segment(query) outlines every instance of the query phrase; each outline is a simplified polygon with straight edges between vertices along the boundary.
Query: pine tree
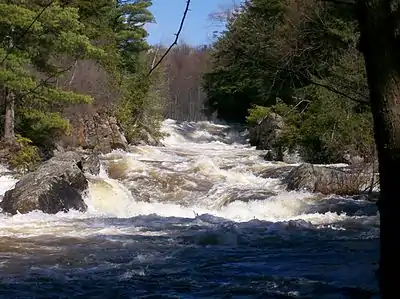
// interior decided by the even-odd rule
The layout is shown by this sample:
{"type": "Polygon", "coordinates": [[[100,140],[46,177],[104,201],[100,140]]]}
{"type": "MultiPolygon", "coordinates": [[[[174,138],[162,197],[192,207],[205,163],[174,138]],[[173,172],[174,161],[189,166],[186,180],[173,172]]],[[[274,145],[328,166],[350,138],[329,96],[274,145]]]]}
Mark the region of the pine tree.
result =
{"type": "Polygon", "coordinates": [[[85,28],[79,20],[78,9],[73,7],[62,7],[60,1],[53,1],[45,3],[39,0],[26,2],[14,1],[0,1],[0,36],[4,36],[0,44],[0,89],[5,107],[5,113],[2,140],[8,143],[15,143],[14,125],[17,111],[35,119],[50,119],[54,122],[60,122],[61,118],[58,113],[48,114],[45,108],[64,102],[70,103],[87,102],[91,100],[88,96],[80,95],[57,88],[52,80],[67,70],[59,62],[63,56],[71,57],[76,60],[91,57],[99,60],[104,55],[104,51],[92,44],[88,36],[84,34],[85,28]]]}

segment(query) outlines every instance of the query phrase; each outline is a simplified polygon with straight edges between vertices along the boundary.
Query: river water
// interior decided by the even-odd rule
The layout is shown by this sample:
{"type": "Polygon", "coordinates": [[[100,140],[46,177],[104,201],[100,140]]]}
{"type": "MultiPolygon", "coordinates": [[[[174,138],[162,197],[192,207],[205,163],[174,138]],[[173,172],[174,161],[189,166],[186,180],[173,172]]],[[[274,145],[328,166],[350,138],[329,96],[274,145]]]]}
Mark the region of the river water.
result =
{"type": "MultiPolygon", "coordinates": [[[[171,120],[166,120],[162,129],[170,134],[163,141],[165,147],[137,146],[128,153],[116,151],[103,157],[101,174],[90,179],[90,189],[86,199],[89,209],[86,213],[73,212],[51,215],[35,212],[24,215],[0,216],[0,298],[267,298],[314,298],[318,299],[367,298],[378,298],[375,275],[379,251],[379,222],[376,206],[372,203],[331,196],[322,199],[312,194],[299,192],[287,192],[280,179],[264,179],[259,174],[265,169],[280,165],[262,160],[263,153],[247,145],[245,132],[236,131],[230,127],[206,122],[179,124],[171,120]]],[[[4,174],[0,179],[0,194],[12,187],[16,180],[4,174]]]]}

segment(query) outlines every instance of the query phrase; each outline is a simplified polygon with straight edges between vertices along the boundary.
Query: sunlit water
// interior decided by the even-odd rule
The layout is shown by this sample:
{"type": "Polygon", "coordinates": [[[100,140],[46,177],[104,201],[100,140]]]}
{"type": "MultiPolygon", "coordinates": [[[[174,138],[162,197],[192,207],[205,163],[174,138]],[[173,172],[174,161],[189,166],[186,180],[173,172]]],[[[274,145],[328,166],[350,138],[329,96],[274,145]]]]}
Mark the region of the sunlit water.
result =
{"type": "MultiPolygon", "coordinates": [[[[117,152],[104,156],[101,175],[90,178],[90,190],[87,200],[89,210],[85,213],[73,212],[48,215],[38,212],[10,217],[3,215],[0,220],[0,298],[314,298],[318,299],[355,298],[377,298],[377,286],[374,274],[379,251],[378,244],[379,221],[375,204],[332,196],[324,199],[308,193],[287,192],[279,179],[264,179],[259,176],[263,169],[280,166],[263,160],[263,153],[247,145],[245,132],[240,133],[226,126],[207,123],[177,123],[167,119],[163,129],[171,135],[163,140],[165,147],[134,146],[129,153],[117,152]]],[[[0,194],[12,187],[16,180],[3,174],[0,178],[0,194]]]]}

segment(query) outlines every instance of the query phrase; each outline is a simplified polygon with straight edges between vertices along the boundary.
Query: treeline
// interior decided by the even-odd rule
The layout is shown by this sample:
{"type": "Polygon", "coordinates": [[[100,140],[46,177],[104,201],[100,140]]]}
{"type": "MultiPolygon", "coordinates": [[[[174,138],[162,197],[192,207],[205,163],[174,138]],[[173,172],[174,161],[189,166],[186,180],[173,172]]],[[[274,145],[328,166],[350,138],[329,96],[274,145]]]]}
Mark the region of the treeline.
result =
{"type": "MultiPolygon", "coordinates": [[[[211,70],[210,49],[208,46],[192,46],[184,43],[180,43],[175,47],[170,52],[163,63],[163,69],[165,73],[165,85],[168,88],[165,90],[164,117],[174,119],[180,121],[194,121],[211,120],[215,119],[215,115],[207,115],[205,112],[206,95],[203,88],[203,74],[211,70]]],[[[153,53],[163,53],[166,49],[161,46],[154,46],[153,53]]]]}
{"type": "Polygon", "coordinates": [[[89,113],[101,108],[116,116],[128,140],[135,139],[142,126],[157,135],[163,115],[162,96],[158,87],[163,80],[163,68],[157,69],[150,77],[146,76],[151,66],[150,48],[146,41],[147,33],[143,25],[153,21],[153,17],[148,9],[152,1],[99,0],[95,1],[79,0],[58,0],[46,1],[40,0],[22,1],[0,1],[0,89],[2,148],[12,148],[13,159],[19,163],[28,163],[42,158],[43,154],[50,151],[57,139],[61,136],[70,134],[70,123],[68,116],[74,112],[89,113]]]}
{"type": "Polygon", "coordinates": [[[317,163],[343,162],[345,154],[356,155],[368,160],[374,158],[374,142],[372,128],[372,117],[369,104],[366,74],[363,58],[358,49],[359,36],[356,15],[353,6],[341,5],[328,1],[308,0],[250,0],[243,3],[227,22],[227,28],[212,46],[211,51],[212,70],[204,75],[204,88],[207,93],[207,107],[220,118],[232,122],[239,122],[255,125],[273,112],[283,117],[285,126],[276,145],[282,150],[292,151],[298,150],[306,161],[317,163]]]}

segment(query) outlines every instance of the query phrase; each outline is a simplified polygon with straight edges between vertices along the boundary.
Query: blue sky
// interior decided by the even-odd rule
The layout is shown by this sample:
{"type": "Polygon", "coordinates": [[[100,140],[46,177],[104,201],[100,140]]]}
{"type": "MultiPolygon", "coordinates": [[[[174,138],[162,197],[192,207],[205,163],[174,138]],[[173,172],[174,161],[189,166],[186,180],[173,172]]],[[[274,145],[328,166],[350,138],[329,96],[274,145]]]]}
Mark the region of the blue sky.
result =
{"type": "MultiPolygon", "coordinates": [[[[217,27],[209,18],[209,13],[217,12],[224,8],[228,7],[234,3],[240,3],[240,0],[191,0],[191,5],[179,40],[194,45],[209,44],[212,38],[212,33],[217,27]]],[[[150,10],[153,14],[157,23],[148,25],[146,27],[149,32],[148,40],[150,44],[160,43],[167,44],[171,43],[175,38],[174,34],[177,32],[183,13],[186,4],[186,0],[153,0],[153,4],[150,10]]]]}

